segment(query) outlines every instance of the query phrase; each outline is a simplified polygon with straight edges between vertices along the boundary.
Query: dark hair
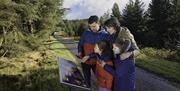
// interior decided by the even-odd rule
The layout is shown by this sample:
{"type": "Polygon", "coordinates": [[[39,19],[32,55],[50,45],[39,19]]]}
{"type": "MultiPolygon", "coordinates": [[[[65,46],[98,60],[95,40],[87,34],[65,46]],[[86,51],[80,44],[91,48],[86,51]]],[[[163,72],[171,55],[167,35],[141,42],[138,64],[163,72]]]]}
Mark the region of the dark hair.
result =
{"type": "Polygon", "coordinates": [[[120,22],[121,26],[126,27],[127,27],[127,23],[124,19],[120,19],[120,22]]]}
{"type": "Polygon", "coordinates": [[[111,18],[105,21],[104,25],[108,27],[114,27],[114,29],[119,30],[120,28],[120,23],[116,17],[111,17],[111,18]]]}
{"type": "Polygon", "coordinates": [[[95,22],[96,24],[97,22],[98,24],[99,20],[98,16],[94,15],[92,16],[90,16],[88,20],[88,23],[91,24],[95,22]]]}
{"type": "Polygon", "coordinates": [[[103,40],[101,41],[100,41],[96,43],[101,51],[103,52],[101,53],[106,53],[111,52],[111,50],[110,43],[107,41],[103,40]]]}
{"type": "Polygon", "coordinates": [[[116,46],[122,51],[119,53],[122,53],[126,52],[130,49],[131,45],[131,41],[126,39],[117,39],[112,43],[117,45],[116,46]]]}

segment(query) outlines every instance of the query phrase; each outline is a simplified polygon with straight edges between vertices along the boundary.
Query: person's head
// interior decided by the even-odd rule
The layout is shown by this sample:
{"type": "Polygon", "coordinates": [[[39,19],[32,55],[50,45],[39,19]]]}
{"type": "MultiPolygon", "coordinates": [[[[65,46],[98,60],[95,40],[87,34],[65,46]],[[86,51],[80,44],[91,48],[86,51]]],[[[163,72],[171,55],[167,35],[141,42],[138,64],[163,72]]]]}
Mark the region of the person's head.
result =
{"type": "Polygon", "coordinates": [[[123,52],[123,48],[126,43],[126,41],[122,39],[123,40],[118,40],[114,41],[113,45],[113,49],[112,49],[115,55],[117,54],[121,54],[123,52]]]}
{"type": "Polygon", "coordinates": [[[99,30],[100,26],[99,20],[98,16],[94,15],[92,16],[90,16],[88,20],[89,27],[93,32],[97,32],[99,30]]]}
{"type": "Polygon", "coordinates": [[[94,52],[100,55],[103,53],[105,53],[110,52],[111,48],[110,49],[110,44],[108,42],[103,40],[104,41],[100,41],[96,43],[94,48],[94,52]]]}
{"type": "Polygon", "coordinates": [[[120,23],[117,18],[113,17],[109,18],[111,19],[106,20],[104,24],[106,28],[108,33],[111,34],[112,34],[119,30],[120,26],[120,23]]]}

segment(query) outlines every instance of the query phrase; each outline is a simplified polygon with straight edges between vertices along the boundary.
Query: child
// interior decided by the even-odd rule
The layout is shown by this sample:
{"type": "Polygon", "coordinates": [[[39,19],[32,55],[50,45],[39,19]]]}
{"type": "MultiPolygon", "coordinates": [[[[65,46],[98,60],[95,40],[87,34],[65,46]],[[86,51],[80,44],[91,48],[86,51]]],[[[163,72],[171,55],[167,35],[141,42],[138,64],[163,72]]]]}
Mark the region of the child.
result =
{"type": "Polygon", "coordinates": [[[118,40],[113,43],[113,51],[115,55],[115,58],[114,63],[115,69],[114,69],[108,65],[104,62],[101,63],[101,65],[105,70],[113,75],[114,83],[114,91],[135,91],[135,66],[133,60],[133,59],[134,58],[130,57],[124,60],[121,60],[120,56],[118,56],[122,53],[129,51],[131,51],[132,47],[131,49],[131,42],[127,40],[118,40]]]}
{"type": "Polygon", "coordinates": [[[106,71],[105,71],[101,65],[101,62],[103,62],[107,64],[107,65],[111,67],[112,65],[113,67],[113,61],[112,63],[113,56],[112,49],[111,51],[110,44],[106,41],[100,41],[96,43],[94,48],[94,52],[96,55],[97,61],[96,66],[96,70],[95,74],[97,79],[98,91],[111,91],[112,87],[112,83],[113,79],[112,75],[106,71]]]}

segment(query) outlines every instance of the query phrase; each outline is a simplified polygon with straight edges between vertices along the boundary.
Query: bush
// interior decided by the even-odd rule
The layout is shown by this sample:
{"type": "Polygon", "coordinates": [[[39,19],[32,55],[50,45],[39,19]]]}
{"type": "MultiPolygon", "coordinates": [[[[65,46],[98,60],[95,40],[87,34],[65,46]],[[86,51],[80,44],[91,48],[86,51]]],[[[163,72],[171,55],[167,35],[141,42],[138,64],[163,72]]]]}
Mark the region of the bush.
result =
{"type": "Polygon", "coordinates": [[[14,43],[10,45],[3,45],[1,50],[0,48],[0,55],[3,56],[13,58],[11,57],[16,57],[23,54],[25,52],[29,51],[29,48],[23,45],[14,43]]]}
{"type": "Polygon", "coordinates": [[[157,49],[149,47],[145,48],[141,50],[142,53],[151,57],[154,57],[160,59],[167,59],[165,60],[180,62],[180,57],[178,47],[177,50],[174,51],[165,49],[157,49]]]}
{"type": "Polygon", "coordinates": [[[169,60],[172,60],[180,63],[180,45],[178,45],[177,44],[176,49],[173,53],[173,54],[168,57],[169,60]]]}
{"type": "Polygon", "coordinates": [[[17,40],[19,41],[14,41],[14,38],[10,36],[9,35],[6,39],[7,42],[3,43],[3,44],[0,48],[0,57],[2,56],[6,57],[10,57],[10,58],[19,56],[23,54],[25,52],[37,50],[35,51],[41,51],[46,49],[48,48],[44,45],[42,45],[43,41],[43,39],[34,37],[29,35],[30,36],[24,36],[24,38],[22,39],[17,40]]]}
{"type": "Polygon", "coordinates": [[[167,59],[169,55],[173,54],[173,52],[169,50],[163,49],[157,49],[149,47],[147,48],[142,49],[142,51],[141,52],[147,55],[154,57],[167,59]]]}

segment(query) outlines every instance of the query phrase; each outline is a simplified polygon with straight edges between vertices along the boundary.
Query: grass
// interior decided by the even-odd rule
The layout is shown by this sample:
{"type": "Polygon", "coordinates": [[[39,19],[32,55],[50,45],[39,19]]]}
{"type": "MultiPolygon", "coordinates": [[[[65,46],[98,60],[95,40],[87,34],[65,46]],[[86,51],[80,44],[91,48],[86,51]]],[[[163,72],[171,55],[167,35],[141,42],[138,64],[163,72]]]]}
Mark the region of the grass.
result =
{"type": "Polygon", "coordinates": [[[180,63],[176,62],[169,61],[162,59],[155,58],[148,56],[144,54],[140,54],[136,59],[136,64],[137,66],[153,73],[159,75],[159,76],[167,79],[171,81],[176,82],[180,84],[180,63]]]}
{"type": "Polygon", "coordinates": [[[50,49],[45,51],[46,56],[45,57],[41,55],[45,52],[33,52],[25,53],[24,56],[10,59],[6,58],[1,58],[0,61],[0,91],[69,91],[69,88],[65,86],[60,85],[59,80],[59,74],[57,60],[58,57],[62,57],[73,61],[75,62],[75,60],[73,56],[69,51],[65,49],[64,45],[53,39],[53,41],[48,44],[51,44],[50,49]]]}

